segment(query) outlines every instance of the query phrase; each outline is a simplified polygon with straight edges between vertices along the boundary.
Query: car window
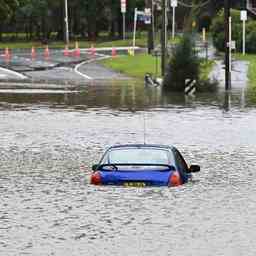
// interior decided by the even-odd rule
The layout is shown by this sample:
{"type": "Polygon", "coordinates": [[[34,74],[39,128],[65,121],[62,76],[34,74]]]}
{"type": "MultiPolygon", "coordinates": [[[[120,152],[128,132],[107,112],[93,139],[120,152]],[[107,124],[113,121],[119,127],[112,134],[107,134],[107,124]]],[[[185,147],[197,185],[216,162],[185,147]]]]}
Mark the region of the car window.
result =
{"type": "Polygon", "coordinates": [[[174,152],[177,164],[180,171],[187,172],[188,168],[187,164],[182,156],[179,151],[175,149],[174,152]]]}
{"type": "Polygon", "coordinates": [[[122,149],[124,148],[120,149],[114,149],[110,151],[109,152],[103,160],[104,165],[105,164],[114,163],[125,163],[130,164],[134,163],[139,164],[174,164],[174,159],[172,155],[169,151],[164,149],[146,148],[128,148],[122,149]]]}

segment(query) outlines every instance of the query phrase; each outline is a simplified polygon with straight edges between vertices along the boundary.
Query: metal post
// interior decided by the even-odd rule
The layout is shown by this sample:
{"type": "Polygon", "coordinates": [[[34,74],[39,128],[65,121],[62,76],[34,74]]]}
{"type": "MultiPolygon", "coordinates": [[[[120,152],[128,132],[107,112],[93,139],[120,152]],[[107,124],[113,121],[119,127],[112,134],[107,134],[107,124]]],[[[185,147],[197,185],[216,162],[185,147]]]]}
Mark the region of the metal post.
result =
{"type": "Polygon", "coordinates": [[[126,27],[125,20],[125,12],[123,12],[123,39],[124,41],[126,37],[125,34],[126,34],[125,27],[126,27]]]}
{"type": "Polygon", "coordinates": [[[176,38],[175,37],[175,7],[173,7],[173,16],[172,29],[172,39],[176,38]]]}
{"type": "Polygon", "coordinates": [[[65,24],[65,42],[68,46],[69,42],[69,29],[68,14],[68,5],[67,0],[63,0],[65,1],[65,20],[64,18],[65,24]]]}
{"type": "Polygon", "coordinates": [[[229,20],[229,66],[230,68],[229,71],[231,75],[232,65],[232,48],[231,44],[232,40],[232,19],[230,15],[229,20]]]}
{"type": "Polygon", "coordinates": [[[244,19],[243,21],[243,55],[245,55],[245,42],[246,38],[244,37],[246,37],[245,33],[246,33],[245,25],[246,21],[244,19]]]}
{"type": "Polygon", "coordinates": [[[162,0],[162,34],[161,41],[162,53],[161,66],[162,70],[162,74],[163,78],[165,76],[166,60],[166,0],[162,0]]]}
{"type": "Polygon", "coordinates": [[[224,4],[225,14],[225,22],[224,20],[225,28],[225,89],[227,90],[231,89],[231,73],[230,52],[231,45],[230,38],[230,0],[225,0],[224,4]]]}
{"type": "Polygon", "coordinates": [[[136,34],[137,20],[137,8],[135,8],[134,15],[134,25],[133,40],[133,51],[135,47],[136,38],[136,34]]]}

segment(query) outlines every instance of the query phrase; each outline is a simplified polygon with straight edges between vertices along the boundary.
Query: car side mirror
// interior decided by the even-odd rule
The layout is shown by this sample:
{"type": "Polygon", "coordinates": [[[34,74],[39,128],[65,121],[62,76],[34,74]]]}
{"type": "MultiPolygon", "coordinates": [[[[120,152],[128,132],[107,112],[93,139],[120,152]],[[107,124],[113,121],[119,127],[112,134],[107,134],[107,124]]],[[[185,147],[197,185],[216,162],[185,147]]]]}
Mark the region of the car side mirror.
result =
{"type": "Polygon", "coordinates": [[[99,166],[98,164],[94,164],[92,167],[93,172],[94,171],[97,171],[99,166]]]}
{"type": "Polygon", "coordinates": [[[192,173],[200,172],[200,166],[198,165],[191,165],[189,169],[189,172],[192,173]]]}

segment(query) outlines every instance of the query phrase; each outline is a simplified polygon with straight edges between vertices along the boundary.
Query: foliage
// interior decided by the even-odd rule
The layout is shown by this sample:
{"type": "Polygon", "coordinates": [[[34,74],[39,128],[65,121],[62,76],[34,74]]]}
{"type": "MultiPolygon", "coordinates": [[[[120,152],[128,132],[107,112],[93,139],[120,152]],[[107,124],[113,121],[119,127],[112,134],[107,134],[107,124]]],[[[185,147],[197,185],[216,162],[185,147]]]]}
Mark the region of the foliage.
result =
{"type": "Polygon", "coordinates": [[[194,49],[194,46],[190,37],[186,35],[182,39],[178,45],[174,48],[169,64],[166,77],[164,79],[164,88],[169,90],[176,91],[184,91],[185,87],[185,79],[192,79],[198,81],[199,77],[199,67],[200,63],[196,53],[194,49]]]}
{"type": "MultiPolygon", "coordinates": [[[[224,28],[224,12],[222,9],[218,14],[213,21],[212,28],[212,34],[214,46],[220,51],[224,51],[225,49],[225,36],[223,26],[224,28]]],[[[236,10],[232,10],[231,12],[232,20],[232,40],[236,41],[236,49],[239,53],[242,49],[242,23],[240,20],[240,11],[236,10]]],[[[254,21],[249,19],[246,26],[247,33],[246,34],[246,51],[249,53],[256,53],[256,47],[255,43],[256,39],[256,22],[254,21]]]]}

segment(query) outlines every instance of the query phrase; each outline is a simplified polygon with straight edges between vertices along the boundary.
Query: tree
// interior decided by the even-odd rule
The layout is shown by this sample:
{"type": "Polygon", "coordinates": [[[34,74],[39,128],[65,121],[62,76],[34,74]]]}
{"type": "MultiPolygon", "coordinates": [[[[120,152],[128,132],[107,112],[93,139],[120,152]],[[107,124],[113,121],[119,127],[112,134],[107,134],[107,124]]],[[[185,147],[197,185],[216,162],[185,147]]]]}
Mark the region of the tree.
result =
{"type": "Polygon", "coordinates": [[[2,41],[2,35],[3,23],[7,21],[11,18],[13,14],[15,9],[17,8],[19,4],[17,0],[0,0],[0,41],[2,41]]]}
{"type": "Polygon", "coordinates": [[[167,74],[164,80],[164,88],[168,90],[177,91],[184,91],[185,87],[185,79],[190,79],[198,81],[199,75],[199,66],[200,62],[194,49],[194,46],[191,37],[185,35],[182,39],[180,43],[176,46],[171,57],[169,65],[167,74]]]}

